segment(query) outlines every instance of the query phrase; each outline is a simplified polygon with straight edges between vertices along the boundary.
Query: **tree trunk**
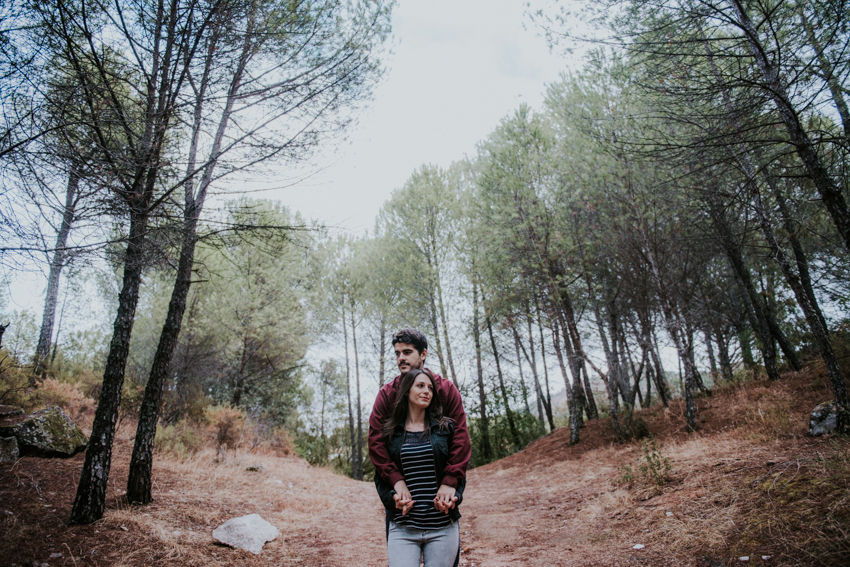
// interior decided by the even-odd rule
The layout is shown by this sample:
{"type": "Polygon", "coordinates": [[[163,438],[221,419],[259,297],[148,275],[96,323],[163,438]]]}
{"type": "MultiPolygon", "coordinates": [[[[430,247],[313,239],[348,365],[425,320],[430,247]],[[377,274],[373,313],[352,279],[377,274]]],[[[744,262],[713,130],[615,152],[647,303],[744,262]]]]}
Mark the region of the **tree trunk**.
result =
{"type": "Polygon", "coordinates": [[[577,401],[576,396],[570,384],[560,346],[560,341],[558,329],[558,324],[552,325],[553,338],[553,342],[560,369],[563,377],[568,404],[570,431],[570,446],[579,442],[579,431],[581,422],[579,416],[581,409],[577,401]]]}
{"type": "Polygon", "coordinates": [[[380,343],[379,369],[378,382],[379,389],[384,385],[385,369],[385,359],[387,346],[386,345],[386,335],[387,331],[385,319],[382,314],[380,321],[379,341],[380,343]]]}
{"type": "Polygon", "coordinates": [[[482,292],[482,301],[485,305],[485,316],[488,332],[496,366],[500,389],[504,403],[510,432],[517,450],[521,447],[522,443],[514,419],[513,412],[510,407],[510,400],[505,385],[497,348],[492,327],[491,318],[487,312],[486,301],[482,292]]]}
{"type": "Polygon", "coordinates": [[[433,289],[430,295],[430,318],[432,325],[433,335],[432,339],[439,362],[441,370],[441,374],[444,378],[448,375],[445,361],[443,355],[438,327],[438,318],[435,298],[434,298],[433,289]]]}
{"type": "Polygon", "coordinates": [[[523,347],[523,351],[530,364],[539,401],[538,410],[542,403],[543,410],[550,427],[550,431],[554,431],[554,424],[551,412],[551,406],[543,390],[537,367],[531,315],[528,303],[526,301],[526,317],[529,347],[527,352],[523,347]]]}
{"type": "Polygon", "coordinates": [[[729,347],[727,338],[724,336],[723,332],[718,329],[715,329],[715,336],[718,347],[718,355],[721,374],[724,380],[728,382],[733,379],[733,372],[729,354],[729,347]]]}
{"type": "Polygon", "coordinates": [[[353,348],[355,360],[355,369],[356,387],[357,421],[356,425],[357,429],[356,444],[356,469],[354,478],[357,480],[363,480],[363,459],[362,410],[361,393],[359,367],[359,357],[356,334],[356,324],[354,318],[354,310],[352,306],[352,315],[351,319],[353,348]]]}
{"type": "Polygon", "coordinates": [[[143,504],[151,502],[153,448],[163,393],[180,333],[191,283],[197,228],[221,149],[225,133],[230,121],[250,51],[252,33],[246,33],[238,66],[231,79],[229,94],[219,120],[207,163],[204,167],[196,196],[194,183],[199,142],[203,125],[202,120],[212,63],[216,51],[218,32],[213,30],[206,55],[204,69],[194,102],[192,131],[186,172],[187,178],[184,188],[184,212],[182,242],[175,283],[173,287],[168,311],[149,376],[141,406],[130,466],[127,489],[128,501],[143,504]]]}
{"type": "Polygon", "coordinates": [[[711,333],[705,327],[702,331],[709,360],[710,370],[713,383],[716,383],[719,375],[714,349],[712,342],[711,333]]]}
{"type": "Polygon", "coordinates": [[[620,336],[618,319],[615,307],[612,302],[609,306],[609,329],[611,344],[611,352],[613,359],[614,365],[609,368],[609,379],[613,380],[616,390],[621,397],[628,413],[633,410],[633,401],[630,397],[630,390],[628,380],[628,372],[624,360],[624,353],[621,351],[619,339],[620,336]]]}
{"type": "MultiPolygon", "coordinates": [[[[763,232],[775,259],[780,266],[787,282],[793,291],[797,302],[804,314],[828,373],[837,402],[844,408],[850,408],[850,399],[844,377],[832,348],[828,330],[825,324],[825,320],[812,290],[810,280],[807,285],[800,280],[803,275],[808,276],[807,263],[803,251],[799,250],[798,262],[804,267],[804,273],[796,273],[787,258],[773,231],[770,220],[762,203],[760,193],[754,179],[750,178],[749,183],[754,206],[763,232]]],[[[755,172],[748,170],[748,176],[755,172]]],[[[745,156],[744,163],[749,163],[745,156]]]]}
{"type": "MultiPolygon", "coordinates": [[[[533,383],[536,396],[538,418],[544,431],[546,430],[545,411],[540,384],[538,379],[535,364],[532,362],[533,354],[532,350],[532,357],[529,357],[528,353],[516,328],[512,325],[518,358],[521,351],[523,356],[530,365],[532,370],[533,383]]],[[[522,380],[522,371],[521,378],[522,380]]]]}
{"type": "Polygon", "coordinates": [[[456,371],[454,366],[450,340],[448,331],[447,320],[443,302],[441,285],[438,276],[437,285],[437,293],[438,307],[446,349],[446,356],[449,368],[451,372],[451,378],[455,386],[459,388],[456,371]]]}
{"type": "Polygon", "coordinates": [[[63,300],[63,304],[59,314],[59,319],[57,323],[57,328],[54,342],[53,343],[52,352],[50,358],[50,365],[53,366],[57,354],[59,338],[61,335],[61,328],[67,303],[68,296],[67,291],[63,300]]]}
{"type": "Polygon", "coordinates": [[[175,283],[173,288],[165,323],[162,330],[141,406],[130,466],[127,488],[127,500],[132,503],[149,504],[152,500],[152,469],[153,447],[165,383],[168,376],[174,351],[178,341],[190,285],[194,256],[196,218],[184,220],[184,234],[175,283]]]}
{"type": "MultiPolygon", "coordinates": [[[[437,310],[442,328],[445,341],[445,354],[451,374],[450,377],[456,387],[460,388],[454,366],[443,298],[440,274],[440,264],[438,258],[438,246],[435,227],[434,223],[429,223],[428,236],[429,234],[431,253],[426,255],[429,267],[432,270],[436,292],[437,306],[437,310]]],[[[441,349],[440,354],[441,366],[443,363],[442,351],[441,349]]],[[[446,376],[446,370],[443,364],[443,375],[446,376]]],[[[435,334],[438,333],[435,323],[435,334]]]]}
{"type": "Polygon", "coordinates": [[[545,395],[547,415],[550,425],[551,430],[554,431],[555,427],[553,417],[551,403],[551,397],[549,383],[548,371],[545,354],[546,354],[540,308],[538,303],[537,308],[537,319],[540,343],[541,359],[541,364],[543,368],[545,389],[545,395]]]}
{"type": "Polygon", "coordinates": [[[245,373],[249,359],[250,359],[249,346],[250,339],[247,335],[247,329],[246,334],[242,339],[242,351],[239,368],[235,376],[234,385],[231,401],[231,406],[238,407],[241,403],[241,398],[244,391],[245,373]]]}
{"type": "Polygon", "coordinates": [[[125,254],[123,279],[110,347],[105,367],[101,391],[77,491],[69,520],[69,524],[89,524],[101,518],[105,508],[107,483],[111,465],[112,449],[125,374],[126,365],[144,265],[144,248],[148,217],[146,202],[131,205],[129,239],[125,254]]]}
{"type": "Polygon", "coordinates": [[[351,458],[350,458],[352,474],[352,478],[356,478],[357,471],[356,460],[356,456],[357,449],[354,416],[352,404],[352,398],[350,384],[350,364],[348,344],[347,322],[346,322],[344,301],[343,299],[342,314],[342,318],[344,334],[344,340],[346,367],[346,388],[348,408],[350,437],[351,458]]]}
{"type": "Polygon", "coordinates": [[[72,163],[69,172],[62,221],[57,236],[53,254],[50,264],[43,316],[37,347],[34,359],[34,376],[42,372],[52,344],[53,330],[59,290],[60,274],[65,265],[68,255],[66,247],[68,237],[74,221],[79,189],[80,176],[76,165],[72,163]]]}
{"type": "MultiPolygon", "coordinates": [[[[686,320],[685,325],[685,332],[687,340],[688,350],[691,366],[693,369],[693,377],[694,385],[703,395],[711,396],[712,394],[711,390],[706,387],[698,370],[695,358],[695,330],[686,320]]],[[[686,318],[679,313],[679,319],[684,319],[686,318]]]]}
{"type": "Polygon", "coordinates": [[[714,226],[728,259],[737,283],[740,287],[745,300],[749,299],[749,307],[747,311],[753,329],[758,337],[760,343],[764,366],[769,378],[775,380],[779,379],[774,341],[768,322],[768,316],[764,303],[753,285],[750,273],[744,262],[739,243],[733,234],[727,220],[719,197],[712,187],[708,194],[707,199],[714,226]]]}
{"type": "Polygon", "coordinates": [[[581,372],[584,384],[585,398],[587,402],[586,409],[588,420],[598,419],[599,414],[589,379],[588,370],[587,372],[586,364],[582,360],[581,368],[581,372]]]}
{"type": "Polygon", "coordinates": [[[616,388],[611,377],[611,370],[616,367],[616,362],[613,357],[610,347],[600,311],[598,302],[594,301],[594,312],[597,328],[603,348],[609,370],[607,376],[597,369],[597,373],[605,384],[609,402],[609,412],[615,432],[618,437],[623,439],[624,435],[619,418],[619,405],[616,388]]]}
{"type": "MultiPolygon", "coordinates": [[[[660,358],[659,351],[652,324],[648,313],[638,310],[637,312],[638,323],[640,327],[639,331],[633,321],[629,321],[632,325],[634,334],[638,339],[641,347],[645,349],[649,357],[649,366],[652,370],[651,374],[647,374],[647,382],[654,381],[659,398],[665,407],[669,407],[670,392],[664,373],[660,358]]],[[[648,382],[647,389],[647,398],[649,398],[650,386],[648,382]]]]}
{"type": "Polygon", "coordinates": [[[696,387],[695,380],[696,369],[694,368],[690,354],[690,350],[693,345],[688,345],[685,338],[680,335],[679,327],[673,319],[673,315],[665,312],[665,319],[668,332],[675,345],[680,362],[684,367],[683,387],[686,407],[686,421],[688,429],[693,432],[697,430],[696,413],[694,395],[696,387]]]}
{"type": "MultiPolygon", "coordinates": [[[[509,319],[508,322],[511,328],[513,334],[516,354],[516,362],[519,374],[522,394],[524,404],[527,413],[531,414],[531,412],[528,400],[528,393],[523,371],[522,366],[522,359],[520,351],[520,341],[512,320],[509,319]]],[[[539,412],[539,417],[542,427],[543,425],[542,411],[539,412]]]]}
{"type": "Polygon", "coordinates": [[[570,369],[573,376],[573,389],[578,411],[577,417],[579,426],[583,426],[583,419],[582,412],[591,405],[588,396],[593,397],[589,387],[586,394],[581,381],[581,372],[585,363],[585,355],[577,325],[575,314],[569,292],[563,285],[559,290],[560,309],[557,313],[563,332],[564,344],[570,369]]]}
{"type": "Polygon", "coordinates": [[[827,84],[842,122],[845,140],[844,142],[845,146],[850,146],[850,111],[844,98],[844,91],[840,82],[834,71],[832,64],[826,56],[825,52],[815,34],[812,26],[805,15],[804,4],[800,3],[798,6],[802,23],[812,48],[815,51],[819,66],[821,70],[822,77],[827,84]]]}
{"type": "Polygon", "coordinates": [[[490,462],[493,458],[493,453],[490,440],[489,423],[486,407],[486,396],[482,360],[482,352],[480,338],[479,320],[478,287],[474,280],[472,284],[473,304],[473,335],[475,348],[480,411],[481,450],[485,461],[490,462]]]}

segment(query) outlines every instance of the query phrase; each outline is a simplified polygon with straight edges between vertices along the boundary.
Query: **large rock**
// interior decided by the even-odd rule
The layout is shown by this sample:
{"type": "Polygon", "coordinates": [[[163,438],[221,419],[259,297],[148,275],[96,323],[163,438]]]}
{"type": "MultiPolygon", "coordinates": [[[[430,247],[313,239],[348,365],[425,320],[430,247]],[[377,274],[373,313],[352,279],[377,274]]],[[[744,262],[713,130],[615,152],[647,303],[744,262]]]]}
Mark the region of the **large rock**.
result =
{"type": "Polygon", "coordinates": [[[16,438],[21,455],[32,455],[46,457],[69,457],[85,449],[88,439],[79,427],[58,407],[50,407],[27,416],[6,419],[0,422],[0,436],[7,437],[12,435],[16,438]]]}
{"type": "Polygon", "coordinates": [[[213,531],[212,536],[220,542],[233,547],[244,549],[258,555],[266,542],[274,540],[279,534],[279,530],[256,513],[240,517],[230,519],[213,531]]]}
{"type": "Polygon", "coordinates": [[[19,451],[17,441],[15,437],[0,437],[0,463],[15,462],[19,457],[19,451]]]}
{"type": "Polygon", "coordinates": [[[811,413],[808,433],[813,436],[823,435],[835,431],[838,427],[839,415],[840,411],[844,414],[843,427],[846,430],[850,424],[850,415],[834,402],[824,402],[817,406],[811,413]]]}

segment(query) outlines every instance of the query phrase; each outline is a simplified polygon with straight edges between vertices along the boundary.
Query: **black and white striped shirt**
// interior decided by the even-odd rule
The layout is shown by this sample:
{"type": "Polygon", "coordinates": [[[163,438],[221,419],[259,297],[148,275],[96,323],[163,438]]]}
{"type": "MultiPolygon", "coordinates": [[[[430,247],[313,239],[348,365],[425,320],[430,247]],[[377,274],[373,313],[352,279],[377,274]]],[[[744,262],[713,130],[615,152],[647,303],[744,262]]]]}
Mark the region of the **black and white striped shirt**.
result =
{"type": "Polygon", "coordinates": [[[407,515],[396,514],[395,519],[397,524],[417,529],[437,529],[447,526],[452,522],[448,514],[438,511],[434,503],[438,489],[434,457],[428,430],[420,432],[411,432],[405,431],[405,437],[401,451],[402,472],[407,486],[415,503],[407,515]]]}

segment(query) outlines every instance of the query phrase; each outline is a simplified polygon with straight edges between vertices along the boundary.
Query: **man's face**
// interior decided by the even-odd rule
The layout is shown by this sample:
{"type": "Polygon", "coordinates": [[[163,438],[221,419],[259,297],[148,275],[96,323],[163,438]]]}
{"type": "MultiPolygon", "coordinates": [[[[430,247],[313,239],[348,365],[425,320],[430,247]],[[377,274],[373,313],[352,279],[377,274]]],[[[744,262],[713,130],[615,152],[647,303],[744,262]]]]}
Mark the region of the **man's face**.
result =
{"type": "Polygon", "coordinates": [[[422,368],[424,362],[427,355],[427,349],[423,349],[421,355],[412,344],[404,343],[397,343],[394,347],[397,364],[400,371],[403,374],[413,369],[417,369],[422,368]]]}

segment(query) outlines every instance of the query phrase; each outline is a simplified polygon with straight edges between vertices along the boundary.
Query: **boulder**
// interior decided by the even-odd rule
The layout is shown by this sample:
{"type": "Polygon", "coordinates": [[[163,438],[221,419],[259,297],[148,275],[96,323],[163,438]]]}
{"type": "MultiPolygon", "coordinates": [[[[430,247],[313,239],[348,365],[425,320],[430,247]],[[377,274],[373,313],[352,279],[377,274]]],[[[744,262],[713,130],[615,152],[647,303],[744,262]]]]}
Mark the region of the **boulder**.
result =
{"type": "Polygon", "coordinates": [[[256,513],[230,519],[213,531],[212,536],[220,542],[233,547],[244,549],[258,555],[266,542],[274,540],[279,534],[279,530],[256,513]]]}
{"type": "Polygon", "coordinates": [[[850,424],[850,415],[834,402],[824,402],[817,406],[811,413],[809,427],[808,431],[810,435],[815,436],[823,435],[834,431],[838,428],[839,412],[844,413],[845,417],[844,422],[844,428],[847,429],[850,424]]]}
{"type": "Polygon", "coordinates": [[[0,437],[15,436],[21,455],[30,455],[46,457],[69,457],[85,449],[88,439],[79,427],[64,412],[61,408],[55,406],[34,413],[25,417],[8,418],[0,422],[0,437]]]}
{"type": "Polygon", "coordinates": [[[19,407],[4,405],[0,405],[0,419],[3,419],[16,416],[23,415],[23,409],[19,407]]]}
{"type": "Polygon", "coordinates": [[[19,457],[19,451],[17,441],[15,437],[0,437],[0,463],[15,462],[19,457]]]}

